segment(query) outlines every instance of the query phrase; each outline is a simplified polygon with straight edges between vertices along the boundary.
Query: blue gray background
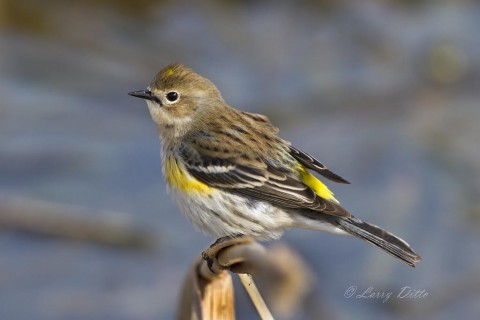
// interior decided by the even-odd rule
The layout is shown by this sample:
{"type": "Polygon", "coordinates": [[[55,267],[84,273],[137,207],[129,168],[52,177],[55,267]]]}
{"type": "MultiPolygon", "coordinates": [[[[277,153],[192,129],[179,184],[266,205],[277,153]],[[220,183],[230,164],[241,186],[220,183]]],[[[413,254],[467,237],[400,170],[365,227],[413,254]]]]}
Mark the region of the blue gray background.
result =
{"type": "MultiPolygon", "coordinates": [[[[78,205],[95,211],[120,211],[126,219],[157,236],[155,250],[138,251],[20,233],[6,228],[0,230],[0,319],[173,319],[179,287],[191,261],[213,240],[194,230],[169,199],[161,173],[158,138],[144,103],[125,94],[145,87],[160,68],[172,62],[183,62],[217,84],[227,102],[240,109],[267,114],[280,129],[281,137],[310,153],[353,183],[349,185],[329,185],[343,205],[362,219],[378,224],[408,240],[424,258],[415,270],[356,239],[302,230],[289,230],[282,239],[297,250],[308,263],[315,277],[313,297],[294,319],[336,318],[443,319],[479,319],[480,313],[478,284],[480,263],[480,211],[479,194],[480,144],[480,4],[476,1],[205,1],[192,4],[186,1],[65,1],[1,0],[0,11],[0,197],[30,199],[78,205]],[[423,299],[346,299],[343,293],[354,284],[361,292],[371,286],[377,291],[398,291],[404,286],[426,290],[428,296],[423,299]]],[[[255,314],[239,289],[238,319],[249,319],[255,314]]]]}

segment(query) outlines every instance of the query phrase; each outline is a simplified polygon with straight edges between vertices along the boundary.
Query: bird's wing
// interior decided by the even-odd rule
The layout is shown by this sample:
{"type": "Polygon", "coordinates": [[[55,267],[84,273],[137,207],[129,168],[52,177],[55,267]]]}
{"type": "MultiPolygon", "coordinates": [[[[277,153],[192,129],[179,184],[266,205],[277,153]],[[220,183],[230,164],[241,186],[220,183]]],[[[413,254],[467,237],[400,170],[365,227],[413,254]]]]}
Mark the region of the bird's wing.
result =
{"type": "Polygon", "coordinates": [[[290,150],[290,155],[296,159],[300,163],[305,167],[314,171],[318,173],[332,181],[339,183],[351,184],[348,181],[336,174],[329,170],[327,167],[312,156],[297,149],[292,146],[289,146],[290,150]]]}
{"type": "Polygon", "coordinates": [[[264,161],[261,157],[249,158],[238,151],[232,150],[227,153],[215,144],[211,137],[197,138],[183,142],[179,155],[184,161],[186,168],[191,175],[202,182],[212,187],[221,189],[236,194],[246,196],[252,199],[268,202],[277,206],[288,208],[302,208],[342,217],[351,217],[350,213],[337,204],[335,199],[327,187],[307,171],[301,163],[297,163],[298,175],[294,175],[284,167],[277,165],[272,161],[264,161]],[[323,193],[324,197],[319,195],[323,193]]]}

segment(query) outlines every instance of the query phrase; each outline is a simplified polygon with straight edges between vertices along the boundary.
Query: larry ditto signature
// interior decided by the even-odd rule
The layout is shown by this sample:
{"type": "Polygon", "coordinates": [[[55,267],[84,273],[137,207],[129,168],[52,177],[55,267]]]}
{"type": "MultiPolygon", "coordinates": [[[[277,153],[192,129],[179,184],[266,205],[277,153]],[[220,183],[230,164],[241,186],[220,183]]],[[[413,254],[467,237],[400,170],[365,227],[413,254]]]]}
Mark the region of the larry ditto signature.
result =
{"type": "Polygon", "coordinates": [[[424,289],[415,289],[408,286],[405,286],[399,289],[398,292],[390,291],[377,291],[371,286],[363,290],[359,290],[357,286],[353,285],[346,289],[344,294],[345,298],[370,299],[381,300],[383,304],[393,297],[399,299],[423,299],[427,297],[429,293],[424,289]]]}

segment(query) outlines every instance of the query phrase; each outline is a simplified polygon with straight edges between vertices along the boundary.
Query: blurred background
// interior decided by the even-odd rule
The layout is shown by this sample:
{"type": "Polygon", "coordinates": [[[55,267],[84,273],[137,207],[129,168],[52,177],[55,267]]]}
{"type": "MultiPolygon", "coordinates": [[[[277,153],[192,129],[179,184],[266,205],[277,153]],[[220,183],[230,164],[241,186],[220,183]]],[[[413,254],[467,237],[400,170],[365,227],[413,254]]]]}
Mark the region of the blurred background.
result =
{"type": "MultiPolygon", "coordinates": [[[[363,1],[205,1],[192,4],[186,1],[66,1],[0,0],[0,319],[173,319],[181,282],[193,259],[213,240],[192,228],[169,198],[162,178],[157,134],[144,103],[127,95],[128,91],[144,89],[159,69],[172,62],[182,62],[216,83],[228,103],[242,110],[267,114],[281,130],[280,136],[315,156],[353,184],[329,185],[343,205],[357,216],[392,231],[408,241],[424,260],[413,270],[371,246],[352,238],[301,230],[289,230],[281,240],[292,246],[309,266],[312,278],[307,296],[290,319],[370,319],[375,318],[480,319],[480,273],[480,144],[480,3],[476,1],[367,0],[363,1]],[[364,291],[399,293],[404,286],[429,293],[426,297],[378,299],[355,298],[364,291]],[[344,294],[351,285],[359,289],[350,299],[344,294]]],[[[242,290],[237,290],[237,313],[239,320],[257,317],[242,290]]]]}

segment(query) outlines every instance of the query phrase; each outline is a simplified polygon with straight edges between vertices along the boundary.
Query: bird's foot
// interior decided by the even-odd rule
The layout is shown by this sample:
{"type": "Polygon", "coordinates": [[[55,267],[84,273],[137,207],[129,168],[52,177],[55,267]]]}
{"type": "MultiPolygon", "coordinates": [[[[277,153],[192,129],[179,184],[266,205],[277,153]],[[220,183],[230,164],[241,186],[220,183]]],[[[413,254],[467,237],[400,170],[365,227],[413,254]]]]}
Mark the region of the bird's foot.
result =
{"type": "Polygon", "coordinates": [[[209,246],[210,247],[202,252],[202,257],[207,263],[208,268],[212,273],[216,273],[220,270],[224,269],[218,262],[216,258],[219,252],[225,248],[232,245],[232,240],[238,239],[244,236],[243,234],[235,234],[237,235],[226,236],[219,238],[209,246]]]}

